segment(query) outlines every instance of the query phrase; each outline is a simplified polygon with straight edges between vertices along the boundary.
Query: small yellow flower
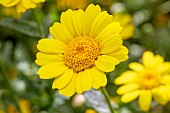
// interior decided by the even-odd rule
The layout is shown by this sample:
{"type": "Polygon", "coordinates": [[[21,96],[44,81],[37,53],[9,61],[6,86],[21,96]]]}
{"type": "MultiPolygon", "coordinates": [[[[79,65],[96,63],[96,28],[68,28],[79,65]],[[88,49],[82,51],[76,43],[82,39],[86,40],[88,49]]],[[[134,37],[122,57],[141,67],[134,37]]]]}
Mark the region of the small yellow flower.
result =
{"type": "Polygon", "coordinates": [[[87,113],[98,113],[94,110],[92,109],[88,109],[84,112],[87,113]]]}
{"type": "Polygon", "coordinates": [[[1,110],[0,109],[0,113],[5,113],[5,111],[1,110]]]}
{"type": "Polygon", "coordinates": [[[115,13],[117,14],[113,14],[113,21],[117,22],[121,23],[120,24],[123,28],[122,32],[121,33],[122,39],[125,40],[131,38],[133,36],[135,28],[134,24],[132,23],[132,19],[131,15],[130,15],[126,13],[115,13]]]}
{"type": "Polygon", "coordinates": [[[18,111],[14,106],[10,105],[8,106],[7,107],[7,113],[20,113],[18,111]]]}
{"type": "Polygon", "coordinates": [[[74,0],[74,3],[73,0],[57,0],[57,7],[60,9],[65,9],[65,8],[69,9],[67,8],[72,9],[84,9],[88,6],[89,2],[89,0],[74,0]]]}
{"type": "Polygon", "coordinates": [[[154,18],[153,23],[158,27],[164,27],[168,25],[168,22],[170,18],[168,14],[167,12],[167,14],[161,13],[157,13],[155,17],[154,18]]]}
{"type": "Polygon", "coordinates": [[[7,7],[16,7],[17,12],[19,13],[23,13],[27,10],[33,8],[35,8],[36,7],[38,3],[45,2],[45,0],[0,0],[0,4],[2,4],[2,6],[7,7]]]}
{"type": "Polygon", "coordinates": [[[102,86],[105,86],[107,82],[106,76],[104,72],[110,72],[114,70],[116,65],[128,58],[127,54],[128,52],[127,48],[122,45],[122,39],[120,35],[122,28],[118,22],[113,22],[113,17],[106,12],[101,12],[100,6],[95,6],[92,4],[87,7],[85,13],[82,9],[76,10],[69,10],[61,14],[61,23],[56,22],[50,29],[50,32],[53,38],[54,39],[41,39],[38,43],[37,47],[40,52],[37,53],[37,60],[35,61],[38,65],[42,66],[38,71],[38,73],[42,79],[48,79],[55,78],[52,87],[53,89],[58,88],[60,94],[67,96],[71,96],[75,93],[81,94],[85,91],[87,91],[91,88],[97,89],[102,86]]]}
{"type": "Polygon", "coordinates": [[[162,56],[158,55],[153,56],[155,55],[151,52],[147,51],[143,54],[142,60],[142,64],[135,62],[129,64],[129,67],[131,70],[124,72],[120,77],[116,78],[115,83],[118,85],[123,85],[118,88],[117,93],[120,95],[124,95],[121,97],[121,101],[125,103],[127,103],[134,100],[138,97],[139,97],[138,101],[140,108],[144,111],[148,111],[150,107],[152,100],[152,98],[159,103],[164,105],[165,104],[170,100],[170,71],[169,73],[170,67],[170,62],[164,62],[164,60],[162,56]]]}
{"type": "Polygon", "coordinates": [[[32,113],[31,108],[31,102],[29,100],[25,99],[20,99],[19,101],[19,105],[21,112],[22,113],[32,113]]]}
{"type": "Polygon", "coordinates": [[[6,7],[0,6],[0,17],[9,17],[18,18],[22,15],[18,13],[17,14],[17,10],[16,12],[15,7],[6,7]]]}

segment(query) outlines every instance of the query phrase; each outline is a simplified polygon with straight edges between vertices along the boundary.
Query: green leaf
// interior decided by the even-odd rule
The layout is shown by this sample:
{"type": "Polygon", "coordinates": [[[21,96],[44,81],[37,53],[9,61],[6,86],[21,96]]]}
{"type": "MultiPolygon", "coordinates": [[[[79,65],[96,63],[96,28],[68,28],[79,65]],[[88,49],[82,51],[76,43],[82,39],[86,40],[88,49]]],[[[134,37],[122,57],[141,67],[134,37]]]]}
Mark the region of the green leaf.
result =
{"type": "Polygon", "coordinates": [[[33,37],[39,37],[41,36],[38,29],[37,24],[36,22],[25,20],[20,20],[9,18],[5,18],[0,21],[0,26],[6,27],[12,29],[16,31],[27,35],[33,37]]]}

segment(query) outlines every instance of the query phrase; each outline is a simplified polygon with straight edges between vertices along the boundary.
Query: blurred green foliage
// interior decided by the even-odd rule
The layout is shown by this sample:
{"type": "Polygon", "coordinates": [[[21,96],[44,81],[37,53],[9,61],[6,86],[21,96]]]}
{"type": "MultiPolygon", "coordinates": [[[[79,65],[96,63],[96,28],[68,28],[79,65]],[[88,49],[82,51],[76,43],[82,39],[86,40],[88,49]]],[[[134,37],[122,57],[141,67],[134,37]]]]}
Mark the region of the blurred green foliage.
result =
{"type": "MultiPolygon", "coordinates": [[[[31,109],[33,113],[84,113],[87,108],[95,107],[87,102],[80,105],[75,105],[76,99],[73,97],[69,99],[63,96],[59,95],[57,91],[51,89],[52,80],[41,80],[36,73],[37,69],[39,68],[34,62],[37,51],[36,46],[37,42],[40,38],[49,37],[49,28],[55,21],[59,21],[60,15],[63,10],[57,8],[55,0],[47,0],[42,6],[36,9],[29,10],[18,19],[8,17],[4,17],[2,13],[0,15],[1,16],[0,25],[0,108],[5,110],[6,106],[11,105],[15,106],[19,111],[18,100],[22,98],[28,99],[32,105],[31,109]]],[[[114,71],[110,73],[107,73],[108,77],[108,83],[106,87],[111,97],[118,99],[119,111],[121,113],[143,113],[139,108],[136,101],[127,104],[121,103],[119,97],[116,93],[117,86],[113,82],[115,78],[123,72],[128,69],[128,63],[135,61],[140,61],[142,54],[145,50],[150,50],[157,54],[163,55],[166,61],[170,61],[170,0],[90,0],[89,3],[99,4],[103,10],[107,10],[110,14],[118,12],[127,12],[131,14],[133,18],[133,23],[135,24],[136,28],[135,32],[133,37],[129,39],[124,41],[124,45],[128,47],[129,51],[129,59],[126,61],[118,65],[114,71]]],[[[169,102],[166,106],[161,106],[155,102],[154,102],[152,106],[152,110],[148,113],[170,113],[170,106],[169,102]]],[[[2,12],[2,6],[0,6],[1,12],[2,12]]]]}

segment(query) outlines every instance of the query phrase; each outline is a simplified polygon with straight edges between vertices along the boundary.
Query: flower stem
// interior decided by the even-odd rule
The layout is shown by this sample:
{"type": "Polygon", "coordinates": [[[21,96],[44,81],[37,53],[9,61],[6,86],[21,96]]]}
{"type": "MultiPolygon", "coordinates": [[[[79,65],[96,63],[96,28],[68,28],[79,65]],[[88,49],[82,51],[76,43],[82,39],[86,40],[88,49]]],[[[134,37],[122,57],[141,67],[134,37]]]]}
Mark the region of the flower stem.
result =
{"type": "Polygon", "coordinates": [[[110,98],[108,93],[105,87],[101,87],[101,91],[103,94],[107,103],[109,108],[111,112],[112,113],[117,113],[116,110],[114,110],[111,104],[110,98]]]}
{"type": "Polygon", "coordinates": [[[41,14],[39,13],[41,13],[38,9],[34,8],[36,9],[33,9],[33,12],[38,26],[41,38],[44,38],[45,37],[44,28],[42,23],[43,23],[41,18],[41,14]]]}

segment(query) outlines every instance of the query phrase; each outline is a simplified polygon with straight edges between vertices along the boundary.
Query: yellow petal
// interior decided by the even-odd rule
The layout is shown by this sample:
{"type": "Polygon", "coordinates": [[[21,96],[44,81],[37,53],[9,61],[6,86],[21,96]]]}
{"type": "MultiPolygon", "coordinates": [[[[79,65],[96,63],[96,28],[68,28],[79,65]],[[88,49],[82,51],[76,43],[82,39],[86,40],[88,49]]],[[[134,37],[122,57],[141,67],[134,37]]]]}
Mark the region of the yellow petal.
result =
{"type": "Polygon", "coordinates": [[[142,57],[142,62],[146,68],[151,68],[154,64],[154,54],[152,52],[148,51],[144,52],[144,53],[142,57]]]}
{"type": "Polygon", "coordinates": [[[166,75],[162,75],[161,82],[163,84],[170,84],[170,74],[164,74],[166,75]]]}
{"type": "Polygon", "coordinates": [[[170,73],[170,62],[165,62],[156,67],[156,70],[160,72],[161,73],[170,73]]]}
{"type": "Polygon", "coordinates": [[[125,103],[127,103],[134,100],[139,96],[140,92],[140,90],[136,90],[125,94],[121,97],[121,101],[125,103]]]}
{"type": "Polygon", "coordinates": [[[45,79],[49,79],[59,76],[65,72],[68,68],[65,64],[64,62],[54,62],[56,63],[51,63],[43,66],[39,69],[37,73],[40,77],[40,78],[45,79]]]}
{"type": "Polygon", "coordinates": [[[117,91],[118,94],[121,95],[125,93],[127,93],[134,90],[138,89],[140,86],[138,84],[134,83],[128,83],[130,84],[126,84],[124,85],[119,87],[117,91]]]}
{"type": "Polygon", "coordinates": [[[74,73],[72,78],[68,85],[65,87],[61,89],[59,89],[59,93],[65,96],[69,97],[73,95],[76,91],[75,86],[77,75],[77,73],[74,73]]]}
{"type": "Polygon", "coordinates": [[[108,54],[112,53],[120,48],[122,44],[122,40],[119,34],[115,35],[113,35],[109,37],[104,38],[106,39],[101,39],[101,42],[99,42],[99,47],[102,55],[103,54],[108,54]]]}
{"type": "Polygon", "coordinates": [[[92,77],[91,72],[87,69],[83,71],[78,73],[76,81],[76,85],[75,83],[76,87],[76,92],[80,94],[84,92],[85,91],[91,90],[90,89],[92,86],[92,77]]]}
{"type": "Polygon", "coordinates": [[[64,62],[64,55],[62,54],[48,54],[40,52],[39,51],[36,55],[37,58],[35,62],[36,62],[37,65],[42,66],[50,63],[57,62],[64,62]]]}
{"type": "Polygon", "coordinates": [[[159,55],[155,55],[154,62],[154,64],[156,67],[162,64],[163,64],[164,60],[164,58],[163,57],[159,55]]]}
{"type": "Polygon", "coordinates": [[[95,19],[92,25],[90,35],[91,37],[96,38],[105,27],[113,21],[113,16],[108,14],[106,11],[102,11],[104,12],[99,13],[95,19]]]}
{"type": "Polygon", "coordinates": [[[73,22],[76,34],[79,36],[83,36],[83,29],[84,15],[84,11],[80,9],[79,10],[75,10],[74,14],[73,12],[73,16],[72,19],[73,17],[73,22]]]}
{"type": "Polygon", "coordinates": [[[103,39],[104,39],[113,35],[119,34],[121,32],[122,28],[118,22],[113,22],[111,23],[104,28],[96,39],[98,41],[96,42],[101,42],[102,40],[103,39]]]}
{"type": "Polygon", "coordinates": [[[66,44],[73,38],[70,34],[66,27],[62,24],[57,22],[55,22],[51,28],[50,26],[50,33],[54,39],[58,39],[59,40],[66,44]]]}
{"type": "Polygon", "coordinates": [[[120,22],[121,26],[124,26],[130,23],[131,23],[132,17],[128,14],[116,13],[117,14],[113,14],[113,21],[116,22],[120,22]]]}
{"type": "Polygon", "coordinates": [[[26,9],[22,3],[21,1],[20,4],[19,2],[16,6],[16,9],[18,13],[23,13],[27,10],[26,9]]]}
{"type": "Polygon", "coordinates": [[[84,35],[89,36],[90,35],[91,27],[94,21],[97,16],[101,11],[101,9],[99,5],[96,5],[96,6],[92,4],[91,4],[86,8],[84,20],[83,31],[84,35]]]}
{"type": "Polygon", "coordinates": [[[52,86],[53,89],[57,88],[60,89],[64,88],[71,80],[73,76],[73,69],[69,69],[60,76],[56,78],[55,79],[52,86]]]}
{"type": "Polygon", "coordinates": [[[7,4],[5,4],[5,7],[10,7],[14,6],[20,2],[22,0],[13,0],[7,4]]]}
{"type": "Polygon", "coordinates": [[[128,58],[128,50],[125,46],[121,46],[119,49],[108,55],[111,56],[117,59],[121,62],[127,60],[128,58]]]}
{"type": "Polygon", "coordinates": [[[51,39],[41,39],[38,43],[37,47],[39,51],[46,53],[54,53],[58,54],[59,53],[64,53],[64,52],[66,45],[60,41],[59,40],[51,39]]]}
{"type": "Polygon", "coordinates": [[[35,3],[31,0],[22,0],[22,2],[23,4],[26,9],[35,8],[36,7],[36,3],[35,3]]]}
{"type": "Polygon", "coordinates": [[[165,95],[168,100],[170,100],[170,85],[162,85],[164,86],[160,86],[159,89],[161,93],[165,95]]]}
{"type": "Polygon", "coordinates": [[[139,95],[139,100],[138,100],[140,108],[144,111],[148,111],[150,107],[152,100],[152,96],[150,91],[148,90],[141,90],[140,97],[139,95]]]}
{"type": "Polygon", "coordinates": [[[62,23],[65,27],[66,25],[66,29],[67,28],[69,32],[73,39],[76,35],[76,32],[74,28],[73,19],[73,15],[75,12],[70,9],[68,10],[67,11],[62,13],[61,15],[60,22],[61,20],[61,25],[62,23]]]}
{"type": "Polygon", "coordinates": [[[91,68],[90,70],[92,74],[92,87],[95,89],[99,89],[99,87],[104,86],[107,84],[107,78],[104,72],[103,72],[99,70],[95,67],[91,68]]]}
{"type": "Polygon", "coordinates": [[[107,55],[100,55],[102,56],[98,56],[97,60],[95,62],[96,67],[100,70],[104,72],[110,72],[114,70],[115,69],[115,65],[116,65],[120,62],[118,60],[114,58],[107,55]]]}
{"type": "Polygon", "coordinates": [[[153,96],[156,101],[161,104],[164,105],[166,104],[168,100],[165,94],[162,93],[159,88],[154,88],[152,91],[153,96]]]}
{"type": "Polygon", "coordinates": [[[5,6],[11,3],[12,2],[14,1],[12,0],[1,0],[0,3],[1,4],[4,6],[5,6]]]}
{"type": "Polygon", "coordinates": [[[121,34],[123,40],[125,40],[132,37],[134,33],[135,27],[133,24],[129,24],[129,25],[123,27],[121,34]]]}
{"type": "Polygon", "coordinates": [[[144,70],[144,69],[143,65],[137,62],[134,62],[129,64],[129,68],[135,71],[140,71],[144,70]]]}
{"type": "Polygon", "coordinates": [[[137,73],[136,73],[133,71],[127,71],[123,73],[118,77],[116,78],[114,82],[115,82],[115,84],[119,85],[128,83],[133,82],[137,81],[136,80],[137,73]]]}

